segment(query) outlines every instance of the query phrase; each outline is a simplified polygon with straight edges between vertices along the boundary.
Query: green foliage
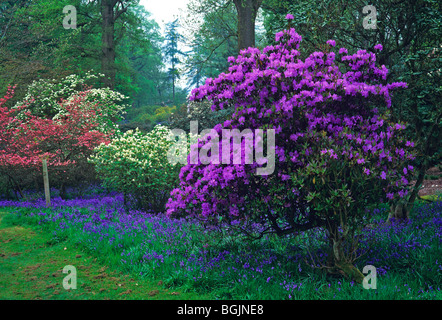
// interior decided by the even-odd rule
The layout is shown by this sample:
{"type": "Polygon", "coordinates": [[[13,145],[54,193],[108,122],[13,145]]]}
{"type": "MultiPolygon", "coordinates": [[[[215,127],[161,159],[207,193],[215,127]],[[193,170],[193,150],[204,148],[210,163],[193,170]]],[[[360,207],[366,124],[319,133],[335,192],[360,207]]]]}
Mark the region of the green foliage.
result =
{"type": "Polygon", "coordinates": [[[138,5],[129,7],[128,18],[132,27],[123,29],[124,35],[118,43],[116,64],[118,68],[125,68],[124,72],[117,73],[117,88],[121,88],[122,92],[130,91],[134,107],[139,107],[146,104],[155,105],[167,100],[166,96],[170,85],[166,80],[167,76],[164,70],[164,63],[161,50],[164,39],[161,34],[160,26],[151,18],[151,14],[145,10],[144,6],[138,5]]]}
{"type": "MultiPolygon", "coordinates": [[[[409,87],[407,94],[402,93],[396,97],[398,107],[395,111],[394,115],[408,122],[409,126],[408,131],[409,136],[416,140],[419,149],[418,158],[416,162],[417,166],[421,167],[425,170],[433,166],[440,164],[442,159],[442,107],[441,103],[442,99],[441,72],[440,68],[442,59],[441,55],[442,49],[435,46],[438,44],[430,42],[419,48],[413,48],[417,52],[412,52],[402,58],[404,69],[399,77],[400,81],[408,81],[409,87]]],[[[438,31],[441,38],[442,32],[438,31]]]]}
{"type": "Polygon", "coordinates": [[[176,128],[181,129],[187,132],[191,131],[190,130],[190,121],[198,121],[198,126],[200,130],[205,129],[211,129],[216,125],[222,123],[229,118],[232,114],[234,110],[233,106],[227,107],[221,110],[217,110],[215,111],[211,109],[211,104],[208,100],[200,102],[189,101],[187,105],[183,105],[174,112],[170,117],[170,128],[176,128]]]}
{"type": "Polygon", "coordinates": [[[185,27],[190,34],[188,39],[190,50],[185,62],[187,74],[189,78],[188,87],[201,86],[204,82],[205,78],[212,77],[216,77],[218,74],[227,70],[229,66],[227,59],[230,56],[236,56],[238,52],[237,47],[238,36],[237,35],[237,16],[235,7],[232,1],[216,0],[205,0],[203,1],[191,1],[188,5],[188,11],[191,12],[185,21],[185,27]]]}
{"type": "Polygon", "coordinates": [[[138,127],[141,131],[146,132],[150,131],[158,124],[169,125],[169,120],[172,114],[175,113],[178,108],[175,106],[167,106],[149,105],[139,107],[134,107],[130,109],[125,118],[125,121],[120,125],[120,129],[124,132],[128,130],[133,130],[138,127]]]}
{"type": "MultiPolygon", "coordinates": [[[[36,79],[43,78],[58,78],[68,75],[66,63],[70,57],[75,56],[72,52],[67,56],[63,56],[72,37],[73,33],[63,32],[62,21],[63,17],[62,10],[65,5],[77,5],[79,1],[55,1],[45,0],[39,1],[21,0],[19,1],[2,1],[0,19],[0,83],[4,89],[8,84],[17,85],[16,96],[17,101],[22,97],[27,86],[36,79]]],[[[81,17],[78,22],[83,22],[81,17]]]]}
{"type": "MultiPolygon", "coordinates": [[[[0,86],[5,89],[9,84],[17,85],[16,101],[24,99],[26,88],[33,82],[40,79],[54,79],[59,80],[71,74],[82,75],[92,69],[94,74],[100,72],[102,52],[101,47],[102,38],[100,1],[64,0],[60,1],[44,0],[39,1],[22,0],[2,2],[0,18],[0,86]],[[71,4],[77,8],[77,29],[63,29],[63,7],[71,4]]],[[[145,104],[158,104],[168,99],[168,92],[170,85],[167,81],[167,76],[163,68],[163,61],[161,50],[163,40],[160,34],[160,28],[143,6],[132,1],[126,12],[115,21],[116,84],[115,90],[131,98],[130,102],[137,106],[145,104]]]]}

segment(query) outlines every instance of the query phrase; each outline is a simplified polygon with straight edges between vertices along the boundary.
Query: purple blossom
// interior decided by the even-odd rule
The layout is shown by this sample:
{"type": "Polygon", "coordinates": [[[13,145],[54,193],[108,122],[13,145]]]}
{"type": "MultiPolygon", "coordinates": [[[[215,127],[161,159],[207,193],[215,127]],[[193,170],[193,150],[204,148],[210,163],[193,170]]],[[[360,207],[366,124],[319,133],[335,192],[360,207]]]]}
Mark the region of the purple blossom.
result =
{"type": "MultiPolygon", "coordinates": [[[[250,164],[234,164],[230,163],[209,167],[200,163],[185,166],[181,169],[179,186],[173,191],[167,204],[167,216],[180,216],[201,217],[202,203],[210,203],[204,210],[214,216],[229,217],[233,215],[245,220],[250,217],[250,210],[244,209],[253,204],[256,216],[265,216],[268,210],[278,210],[282,217],[305,201],[306,194],[300,191],[288,196],[286,190],[299,189],[289,177],[289,173],[298,172],[302,175],[319,161],[325,175],[334,174],[337,166],[349,171],[362,164],[363,176],[376,175],[377,179],[372,179],[374,186],[369,191],[373,199],[385,197],[385,193],[397,194],[401,187],[394,184],[402,178],[387,179],[387,174],[393,178],[407,166],[406,161],[413,156],[409,148],[401,148],[404,134],[402,130],[405,126],[381,119],[381,110],[390,106],[392,94],[395,90],[406,87],[403,83],[384,83],[389,70],[383,65],[376,65],[376,53],[360,50],[349,55],[347,48],[340,48],[341,59],[335,59],[335,53],[327,49],[322,52],[314,52],[302,59],[298,51],[303,38],[292,28],[278,32],[275,36],[276,43],[263,49],[251,48],[242,50],[237,57],[229,59],[230,65],[229,70],[192,92],[190,99],[198,101],[205,99],[211,100],[215,111],[230,105],[235,109],[219,129],[255,130],[269,128],[275,130],[275,179],[270,175],[263,175],[258,193],[255,185],[257,169],[266,167],[267,161],[254,161],[250,164]],[[275,188],[274,181],[283,182],[285,188],[275,188]],[[191,172],[191,179],[185,180],[191,172]]],[[[349,182],[349,172],[333,182],[335,188],[340,188],[336,184],[349,182]]],[[[335,48],[336,40],[329,40],[327,44],[335,48]]],[[[358,214],[362,206],[355,206],[354,214],[358,214]]],[[[357,186],[361,179],[349,183],[357,186]]],[[[305,208],[297,210],[301,215],[305,208]]],[[[230,158],[234,158],[231,149],[230,158]]],[[[313,179],[305,179],[311,183],[313,179]]]]}
{"type": "Polygon", "coordinates": [[[281,39],[284,35],[284,32],[282,31],[275,34],[275,39],[277,42],[281,40],[281,39]]]}
{"type": "Polygon", "coordinates": [[[405,177],[401,177],[401,181],[403,185],[408,185],[408,181],[405,177]]]}
{"type": "Polygon", "coordinates": [[[409,192],[406,190],[400,190],[398,193],[399,197],[402,198],[409,192]]]}
{"type": "Polygon", "coordinates": [[[291,14],[287,14],[285,18],[285,19],[289,20],[293,20],[294,18],[295,17],[291,14]]]}
{"type": "Polygon", "coordinates": [[[336,41],[334,40],[328,40],[326,43],[331,46],[334,47],[335,47],[336,43],[336,41]]]}
{"type": "Polygon", "coordinates": [[[383,49],[383,48],[382,44],[378,44],[374,46],[374,49],[377,50],[382,51],[383,49]]]}

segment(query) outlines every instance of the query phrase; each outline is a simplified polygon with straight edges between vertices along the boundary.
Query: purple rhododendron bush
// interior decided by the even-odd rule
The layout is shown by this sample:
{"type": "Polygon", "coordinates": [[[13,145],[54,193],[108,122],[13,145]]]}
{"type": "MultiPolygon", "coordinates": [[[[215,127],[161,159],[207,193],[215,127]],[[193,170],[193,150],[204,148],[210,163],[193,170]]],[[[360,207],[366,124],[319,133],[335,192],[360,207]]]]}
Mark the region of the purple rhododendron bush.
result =
{"type": "MultiPolygon", "coordinates": [[[[345,48],[337,49],[335,40],[328,40],[324,52],[315,52],[303,58],[300,49],[301,37],[292,27],[276,34],[276,44],[263,49],[251,48],[241,51],[238,57],[229,59],[230,67],[227,73],[222,73],[215,79],[208,78],[204,85],[192,91],[191,101],[210,101],[214,111],[234,104],[235,110],[231,119],[219,124],[193,147],[206,152],[197,161],[189,154],[188,163],[181,169],[179,186],[173,190],[167,205],[167,215],[173,217],[189,216],[214,225],[230,224],[254,238],[269,233],[284,235],[321,227],[326,231],[331,257],[325,266],[330,272],[343,274],[361,283],[363,275],[354,265],[358,236],[368,220],[370,210],[380,203],[395,203],[403,198],[413,169],[407,162],[413,159],[413,143],[404,138],[405,123],[394,123],[390,118],[391,96],[394,90],[406,88],[406,82],[386,83],[388,71],[384,65],[376,66],[376,54],[362,49],[351,55],[345,48]],[[241,144],[242,159],[240,163],[221,161],[234,157],[233,147],[227,157],[222,148],[223,139],[213,139],[216,134],[221,137],[223,129],[251,130],[254,134],[252,147],[243,140],[241,144]],[[262,152],[264,140],[270,146],[272,128],[274,135],[274,169],[259,175],[256,170],[269,168],[269,148],[267,148],[267,162],[258,159],[248,162],[245,156],[255,145],[255,153],[262,152]],[[260,129],[264,136],[256,135],[260,129]]],[[[382,50],[382,46],[378,45],[373,50],[382,50]]]]}

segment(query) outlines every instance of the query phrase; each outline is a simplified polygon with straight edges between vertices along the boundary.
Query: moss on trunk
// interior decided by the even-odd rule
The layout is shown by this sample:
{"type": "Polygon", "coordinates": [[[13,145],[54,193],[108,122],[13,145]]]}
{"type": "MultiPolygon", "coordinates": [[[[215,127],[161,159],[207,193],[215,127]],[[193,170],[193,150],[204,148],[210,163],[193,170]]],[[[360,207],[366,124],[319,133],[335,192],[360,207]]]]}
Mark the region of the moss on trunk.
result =
{"type": "Polygon", "coordinates": [[[332,273],[342,274],[343,276],[356,282],[357,283],[362,284],[364,276],[360,270],[356,268],[353,264],[353,260],[345,254],[343,246],[343,239],[332,239],[332,258],[330,262],[332,263],[331,267],[332,273]]]}
{"type": "Polygon", "coordinates": [[[362,284],[364,277],[364,276],[361,271],[352,264],[350,263],[344,263],[340,264],[336,264],[336,266],[340,272],[342,274],[347,278],[352,280],[359,284],[362,284]]]}

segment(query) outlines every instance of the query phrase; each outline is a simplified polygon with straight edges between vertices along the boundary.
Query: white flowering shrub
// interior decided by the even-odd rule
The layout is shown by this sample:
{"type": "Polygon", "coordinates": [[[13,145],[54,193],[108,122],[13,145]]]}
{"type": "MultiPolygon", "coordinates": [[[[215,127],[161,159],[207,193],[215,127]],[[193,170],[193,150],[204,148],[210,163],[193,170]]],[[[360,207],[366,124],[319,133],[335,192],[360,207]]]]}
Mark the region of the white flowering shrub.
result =
{"type": "Polygon", "coordinates": [[[42,79],[34,81],[27,89],[27,92],[23,100],[18,102],[15,107],[24,105],[28,106],[21,111],[19,117],[26,117],[25,113],[29,111],[34,115],[42,118],[57,119],[68,113],[64,106],[74,99],[81,92],[87,93],[84,105],[86,108],[95,102],[100,104],[101,114],[97,114],[97,120],[101,125],[102,131],[109,131],[109,129],[117,129],[115,122],[121,120],[125,110],[129,106],[125,102],[128,98],[120,93],[107,88],[93,88],[91,84],[104,75],[100,74],[95,75],[89,72],[82,76],[72,74],[58,81],[54,79],[42,79]]]}
{"type": "Polygon", "coordinates": [[[135,200],[137,207],[158,212],[163,211],[171,190],[176,186],[179,180],[179,172],[182,164],[187,158],[191,136],[183,134],[177,138],[170,129],[162,125],[156,125],[150,133],[144,134],[138,129],[130,130],[115,138],[108,144],[102,144],[94,149],[94,153],[88,160],[94,164],[99,177],[107,187],[115,188],[135,200]]]}

